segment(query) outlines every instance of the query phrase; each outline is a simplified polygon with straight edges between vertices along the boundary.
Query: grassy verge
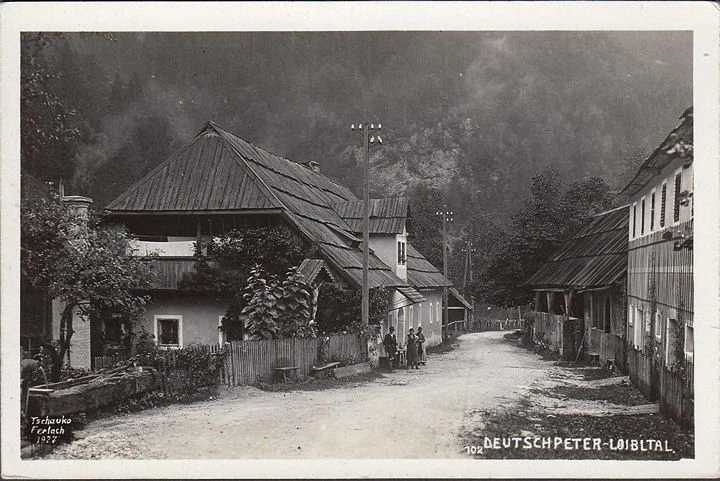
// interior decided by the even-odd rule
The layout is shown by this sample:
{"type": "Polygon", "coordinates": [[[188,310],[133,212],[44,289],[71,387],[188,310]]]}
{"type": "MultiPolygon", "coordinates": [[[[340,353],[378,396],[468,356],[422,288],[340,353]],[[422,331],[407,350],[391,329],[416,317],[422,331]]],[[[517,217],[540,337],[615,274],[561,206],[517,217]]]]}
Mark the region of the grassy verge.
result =
{"type": "Polygon", "coordinates": [[[458,346],[459,342],[457,338],[461,333],[450,333],[446,339],[438,345],[426,348],[426,354],[443,354],[454,350],[458,346]]]}
{"type": "Polygon", "coordinates": [[[616,404],[631,406],[649,404],[649,401],[639,392],[633,387],[628,384],[616,384],[593,388],[579,388],[571,386],[559,386],[545,391],[545,394],[559,399],[568,398],[593,401],[607,401],[616,404]]]}
{"type": "Polygon", "coordinates": [[[363,383],[373,381],[381,377],[382,374],[375,372],[370,372],[365,374],[337,379],[330,377],[314,378],[316,377],[307,377],[293,380],[286,382],[271,383],[259,382],[254,386],[264,391],[273,392],[302,391],[317,391],[334,388],[343,387],[354,387],[363,383]]]}
{"type": "MultiPolygon", "coordinates": [[[[470,454],[483,459],[602,459],[625,460],[677,460],[683,458],[694,458],[694,435],[692,429],[684,428],[660,414],[605,415],[600,416],[569,414],[550,414],[532,405],[532,396],[546,396],[563,400],[569,399],[589,402],[588,406],[603,401],[622,406],[633,406],[650,403],[647,399],[628,382],[595,387],[561,385],[544,389],[532,389],[529,396],[521,398],[515,407],[481,411],[481,421],[475,426],[462,434],[463,445],[475,449],[470,454]],[[585,449],[582,439],[590,439],[589,449],[585,449]],[[580,439],[578,447],[572,439],[580,439]],[[535,445],[536,438],[540,440],[539,445],[535,445]],[[599,440],[599,446],[592,440],[599,440]],[[528,438],[530,446],[525,443],[528,438]]],[[[546,350],[537,352],[543,360],[582,376],[586,382],[613,377],[608,370],[571,361],[562,361],[556,354],[546,350]]],[[[504,336],[508,342],[517,342],[517,334],[509,333],[504,336]]]]}

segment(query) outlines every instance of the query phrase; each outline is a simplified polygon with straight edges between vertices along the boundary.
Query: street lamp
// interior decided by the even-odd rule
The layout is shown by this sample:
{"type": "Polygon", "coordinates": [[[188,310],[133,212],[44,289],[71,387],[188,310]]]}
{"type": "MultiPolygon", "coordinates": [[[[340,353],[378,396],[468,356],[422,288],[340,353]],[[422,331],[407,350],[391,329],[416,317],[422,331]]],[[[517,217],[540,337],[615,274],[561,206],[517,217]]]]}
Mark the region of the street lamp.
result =
{"type": "Polygon", "coordinates": [[[381,128],[381,124],[366,124],[351,125],[351,131],[361,131],[363,140],[363,234],[362,249],[363,253],[362,264],[362,321],[363,325],[369,325],[369,236],[370,224],[369,220],[370,214],[369,183],[369,159],[370,149],[374,147],[379,147],[383,141],[379,134],[381,128]]]}

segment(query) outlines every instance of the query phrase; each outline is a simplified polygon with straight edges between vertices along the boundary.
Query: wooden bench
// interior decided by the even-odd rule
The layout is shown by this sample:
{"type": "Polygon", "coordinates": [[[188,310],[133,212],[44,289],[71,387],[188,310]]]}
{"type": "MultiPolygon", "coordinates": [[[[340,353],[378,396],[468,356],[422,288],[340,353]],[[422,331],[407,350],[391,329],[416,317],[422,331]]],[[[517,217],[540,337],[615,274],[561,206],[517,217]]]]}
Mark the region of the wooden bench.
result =
{"type": "Polygon", "coordinates": [[[600,354],[595,352],[588,352],[587,354],[588,358],[588,361],[590,365],[600,365],[600,354]]]}
{"type": "Polygon", "coordinates": [[[311,369],[314,375],[316,374],[325,373],[329,372],[340,364],[339,362],[332,362],[321,366],[312,366],[311,369]]]}
{"type": "Polygon", "coordinates": [[[288,366],[284,367],[281,367],[273,368],[274,371],[281,372],[283,376],[283,382],[287,382],[288,378],[292,375],[292,373],[300,369],[300,367],[298,366],[288,366]]]}

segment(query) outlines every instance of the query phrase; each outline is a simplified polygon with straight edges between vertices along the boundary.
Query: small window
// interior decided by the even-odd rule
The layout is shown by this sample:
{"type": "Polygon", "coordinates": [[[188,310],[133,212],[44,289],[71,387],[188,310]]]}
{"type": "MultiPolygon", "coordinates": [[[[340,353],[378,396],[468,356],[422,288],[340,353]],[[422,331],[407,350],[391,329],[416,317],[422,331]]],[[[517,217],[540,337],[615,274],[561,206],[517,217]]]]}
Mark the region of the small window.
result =
{"type": "Polygon", "coordinates": [[[159,346],[162,347],[182,347],[182,316],[174,315],[165,315],[161,316],[155,316],[155,337],[159,346]]]}
{"type": "Polygon", "coordinates": [[[431,325],[434,321],[434,315],[433,304],[431,301],[429,304],[429,323],[431,323],[431,325]]]}
{"type": "Polygon", "coordinates": [[[645,229],[645,201],[644,197],[641,201],[641,235],[644,235],[645,229]]]}
{"type": "Polygon", "coordinates": [[[692,362],[694,353],[694,328],[686,325],[685,328],[685,341],[684,348],[685,356],[688,361],[692,362]]]}
{"type": "Polygon", "coordinates": [[[654,190],[651,194],[650,209],[650,232],[654,231],[655,225],[655,192],[654,190]]]}
{"type": "Polygon", "coordinates": [[[655,331],[655,337],[657,341],[661,341],[662,339],[662,317],[660,312],[657,312],[655,316],[655,322],[654,327],[655,331]]]}
{"type": "Polygon", "coordinates": [[[681,176],[681,172],[678,172],[675,177],[674,192],[674,203],[673,218],[673,222],[679,222],[680,218],[680,208],[681,176]]]}
{"type": "Polygon", "coordinates": [[[663,228],[665,225],[666,205],[667,189],[667,184],[663,182],[661,193],[660,219],[660,228],[663,228]]]}
{"type": "Polygon", "coordinates": [[[634,326],[634,344],[636,348],[640,348],[642,341],[642,335],[643,313],[643,308],[637,307],[635,313],[636,311],[634,326]]]}
{"type": "Polygon", "coordinates": [[[633,205],[632,225],[632,237],[635,238],[636,236],[636,231],[637,211],[637,203],[633,205]]]}
{"type": "Polygon", "coordinates": [[[398,265],[405,265],[406,263],[406,250],[405,243],[401,241],[398,241],[397,245],[398,249],[398,265]]]}
{"type": "Polygon", "coordinates": [[[611,332],[611,300],[610,296],[605,297],[603,317],[603,330],[606,332],[611,332]]]}

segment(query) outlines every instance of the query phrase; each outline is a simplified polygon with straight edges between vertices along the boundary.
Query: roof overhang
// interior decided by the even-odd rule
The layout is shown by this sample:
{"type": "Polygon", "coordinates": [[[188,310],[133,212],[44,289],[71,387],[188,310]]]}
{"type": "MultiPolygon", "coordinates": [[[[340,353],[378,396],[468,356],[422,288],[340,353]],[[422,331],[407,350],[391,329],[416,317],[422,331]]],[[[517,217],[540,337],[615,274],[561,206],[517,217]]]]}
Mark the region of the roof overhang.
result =
{"type": "Polygon", "coordinates": [[[246,215],[269,214],[281,214],[284,210],[277,208],[269,209],[251,209],[229,210],[148,210],[138,211],[112,210],[106,209],[106,214],[113,216],[142,216],[165,215],[190,215],[194,216],[205,215],[246,215]]]}
{"type": "Polygon", "coordinates": [[[412,287],[408,286],[400,286],[395,289],[413,303],[421,303],[427,300],[420,292],[412,287]]]}
{"type": "Polygon", "coordinates": [[[468,302],[456,288],[455,288],[450,287],[449,290],[450,295],[451,295],[457,299],[465,307],[463,308],[471,310],[473,309],[472,305],[468,302]]]}

